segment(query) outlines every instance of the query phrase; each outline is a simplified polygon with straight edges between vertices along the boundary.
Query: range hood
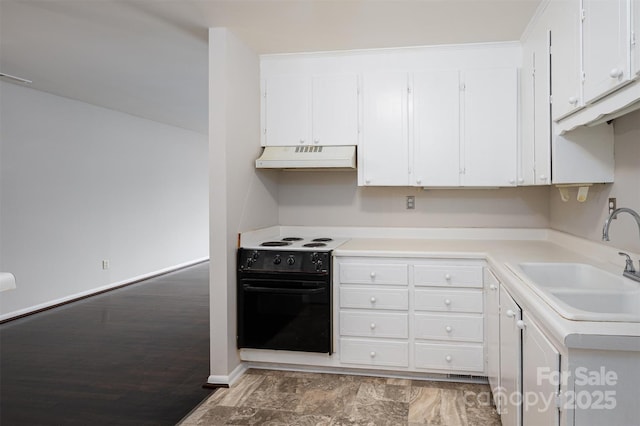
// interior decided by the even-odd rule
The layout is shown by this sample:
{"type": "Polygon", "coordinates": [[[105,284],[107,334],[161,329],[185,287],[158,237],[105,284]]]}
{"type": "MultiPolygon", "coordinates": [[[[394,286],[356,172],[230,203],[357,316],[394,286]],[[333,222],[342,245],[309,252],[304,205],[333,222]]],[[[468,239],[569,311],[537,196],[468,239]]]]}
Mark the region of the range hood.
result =
{"type": "Polygon", "coordinates": [[[264,148],[262,155],[256,161],[256,168],[285,169],[331,169],[354,170],[356,167],[356,146],[269,146],[264,148]]]}

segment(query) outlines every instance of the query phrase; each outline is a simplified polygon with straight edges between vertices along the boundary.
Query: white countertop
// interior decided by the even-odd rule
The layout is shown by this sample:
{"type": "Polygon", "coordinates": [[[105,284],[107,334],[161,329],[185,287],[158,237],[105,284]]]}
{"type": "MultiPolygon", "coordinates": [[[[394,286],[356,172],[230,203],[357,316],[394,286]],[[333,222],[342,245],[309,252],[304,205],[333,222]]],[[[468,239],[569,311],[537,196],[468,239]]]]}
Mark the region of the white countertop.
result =
{"type": "Polygon", "coordinates": [[[441,239],[417,238],[354,238],[338,247],[334,252],[334,256],[365,256],[479,259],[486,260],[492,270],[525,311],[530,312],[537,321],[538,325],[545,329],[557,343],[570,348],[615,349],[640,351],[640,323],[616,322],[576,321],[566,319],[559,314],[530,287],[505,265],[526,262],[573,262],[590,264],[613,273],[621,274],[625,262],[617,254],[617,249],[549,230],[547,237],[543,239],[520,239],[515,231],[513,240],[505,239],[503,234],[500,239],[441,239]]]}

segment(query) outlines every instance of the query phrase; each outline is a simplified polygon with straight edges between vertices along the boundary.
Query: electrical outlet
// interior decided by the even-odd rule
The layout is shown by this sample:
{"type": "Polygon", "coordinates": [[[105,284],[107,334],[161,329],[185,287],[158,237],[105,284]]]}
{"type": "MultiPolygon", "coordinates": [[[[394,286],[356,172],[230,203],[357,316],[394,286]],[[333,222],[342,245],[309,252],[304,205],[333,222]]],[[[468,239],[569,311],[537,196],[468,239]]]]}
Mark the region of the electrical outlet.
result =
{"type": "Polygon", "coordinates": [[[103,260],[102,261],[102,269],[104,270],[108,270],[110,266],[110,264],[109,260],[105,260],[107,259],[103,260]]]}
{"type": "Polygon", "coordinates": [[[406,199],[406,209],[415,209],[415,196],[407,196],[406,199]]]}
{"type": "Polygon", "coordinates": [[[609,216],[616,208],[616,198],[609,198],[608,201],[608,208],[609,216]]]}

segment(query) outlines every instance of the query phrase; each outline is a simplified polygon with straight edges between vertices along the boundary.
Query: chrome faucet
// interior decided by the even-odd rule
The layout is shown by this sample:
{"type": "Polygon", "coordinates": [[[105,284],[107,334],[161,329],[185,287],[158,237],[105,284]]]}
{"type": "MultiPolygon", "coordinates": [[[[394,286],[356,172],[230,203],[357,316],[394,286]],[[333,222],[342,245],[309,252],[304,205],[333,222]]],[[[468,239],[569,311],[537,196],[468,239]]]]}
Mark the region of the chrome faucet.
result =
{"type": "Polygon", "coordinates": [[[628,208],[622,207],[623,208],[618,208],[613,211],[605,221],[602,234],[602,241],[610,241],[609,236],[609,229],[611,224],[611,220],[616,218],[619,213],[628,213],[633,216],[638,226],[640,236],[640,216],[637,212],[633,210],[628,208]]]}
{"type": "MultiPolygon", "coordinates": [[[[619,213],[629,213],[635,220],[638,226],[640,236],[640,215],[635,211],[631,209],[622,207],[614,210],[605,221],[602,234],[602,241],[610,241],[609,236],[609,230],[612,220],[616,218],[619,213]]],[[[629,255],[620,251],[618,254],[626,257],[625,268],[623,274],[624,276],[634,280],[640,282],[640,272],[637,272],[634,266],[633,261],[629,255]]]]}

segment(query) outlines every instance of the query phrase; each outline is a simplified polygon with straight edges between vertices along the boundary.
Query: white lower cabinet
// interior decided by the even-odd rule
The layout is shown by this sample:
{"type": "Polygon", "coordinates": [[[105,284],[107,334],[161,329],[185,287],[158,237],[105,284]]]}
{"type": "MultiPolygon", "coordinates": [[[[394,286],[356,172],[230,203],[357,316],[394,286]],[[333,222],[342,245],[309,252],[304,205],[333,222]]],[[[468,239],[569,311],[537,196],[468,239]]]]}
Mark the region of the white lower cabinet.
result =
{"type": "Polygon", "coordinates": [[[391,368],[400,367],[405,371],[483,375],[485,370],[485,362],[482,277],[484,261],[448,259],[421,259],[366,257],[339,257],[335,274],[338,290],[338,325],[340,362],[350,366],[391,368]]]}
{"type": "Polygon", "coordinates": [[[500,290],[500,318],[499,323],[500,331],[500,383],[499,394],[494,394],[495,398],[501,398],[501,420],[503,426],[516,426],[521,425],[520,398],[522,394],[522,375],[521,354],[522,334],[519,325],[522,320],[522,310],[501,285],[500,290]]]}

